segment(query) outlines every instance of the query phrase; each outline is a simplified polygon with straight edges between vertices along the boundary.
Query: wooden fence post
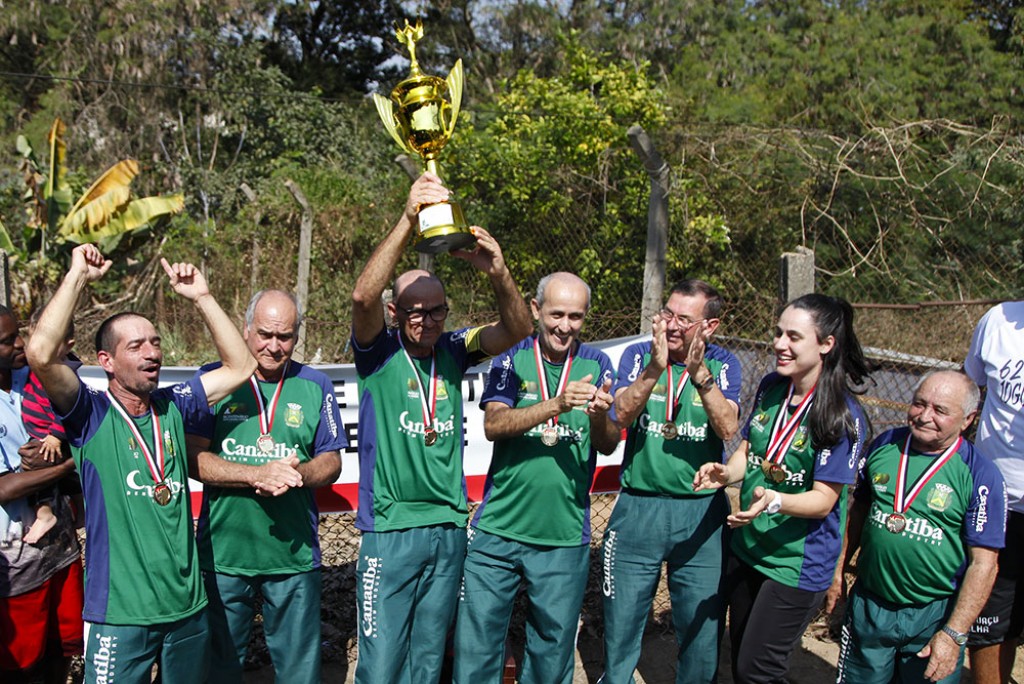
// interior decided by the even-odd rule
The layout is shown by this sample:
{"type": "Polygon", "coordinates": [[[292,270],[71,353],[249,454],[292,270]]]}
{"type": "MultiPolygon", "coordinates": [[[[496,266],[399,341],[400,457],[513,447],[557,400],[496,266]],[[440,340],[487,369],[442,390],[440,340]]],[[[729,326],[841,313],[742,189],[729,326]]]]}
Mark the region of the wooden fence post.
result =
{"type": "Polygon", "coordinates": [[[11,297],[10,288],[9,257],[5,250],[0,250],[0,298],[3,298],[0,301],[4,306],[10,306],[11,297]]]}
{"type": "Polygon", "coordinates": [[[650,189],[646,254],[644,273],[640,328],[643,333],[650,333],[652,317],[661,309],[666,275],[666,255],[668,235],[668,189],[670,170],[642,127],[635,125],[628,130],[628,136],[633,150],[641,160],[650,179],[650,189]]]}
{"type": "MultiPolygon", "coordinates": [[[[254,222],[256,229],[253,233],[251,244],[251,257],[252,269],[250,275],[250,289],[247,301],[258,291],[259,287],[261,248],[259,240],[259,236],[260,232],[258,228],[262,218],[262,211],[257,208],[257,213],[254,222]]],[[[250,204],[256,205],[257,201],[257,197],[255,193],[247,183],[242,182],[240,188],[250,204]]]]}
{"type": "MultiPolygon", "coordinates": [[[[300,234],[296,296],[301,310],[305,313],[308,307],[308,293],[311,253],[311,243],[313,224],[312,211],[308,201],[301,189],[293,180],[289,179],[284,183],[302,209],[302,216],[300,226],[300,234]]],[[[302,326],[299,330],[293,357],[300,362],[304,360],[305,352],[306,326],[302,326]]]]}

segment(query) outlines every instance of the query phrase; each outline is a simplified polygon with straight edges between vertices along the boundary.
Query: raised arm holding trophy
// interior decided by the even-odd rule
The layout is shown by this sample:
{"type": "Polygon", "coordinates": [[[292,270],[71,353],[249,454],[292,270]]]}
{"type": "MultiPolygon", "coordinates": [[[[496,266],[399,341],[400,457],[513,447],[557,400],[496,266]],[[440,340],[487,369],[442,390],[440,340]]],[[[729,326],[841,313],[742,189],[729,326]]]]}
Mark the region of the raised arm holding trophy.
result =
{"type": "MultiPolygon", "coordinates": [[[[414,27],[406,20],[404,27],[395,29],[398,40],[409,49],[411,63],[409,76],[394,87],[389,98],[376,94],[372,95],[380,116],[387,130],[404,151],[422,157],[428,172],[438,175],[437,157],[452,136],[460,108],[463,88],[463,67],[459,59],[446,78],[424,74],[420,69],[416,55],[416,43],[423,37],[423,26],[418,20],[414,27]]],[[[446,201],[422,207],[419,214],[417,250],[430,255],[471,246],[474,240],[460,206],[452,197],[446,201]]]]}

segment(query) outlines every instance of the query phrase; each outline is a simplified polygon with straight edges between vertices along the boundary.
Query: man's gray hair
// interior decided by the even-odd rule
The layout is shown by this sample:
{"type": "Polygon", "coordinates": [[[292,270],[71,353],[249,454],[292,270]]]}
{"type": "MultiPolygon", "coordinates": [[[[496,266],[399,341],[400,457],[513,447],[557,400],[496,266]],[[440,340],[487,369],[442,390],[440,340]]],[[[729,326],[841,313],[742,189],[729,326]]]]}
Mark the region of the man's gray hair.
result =
{"type": "Polygon", "coordinates": [[[544,305],[544,295],[547,287],[553,279],[568,276],[582,284],[586,292],[586,309],[589,310],[591,302],[591,288],[584,280],[572,273],[566,272],[555,272],[542,277],[539,281],[535,298],[539,307],[544,305]]]}
{"type": "Polygon", "coordinates": [[[914,387],[913,396],[915,396],[921,387],[927,380],[933,376],[941,374],[950,374],[960,378],[966,389],[962,409],[966,416],[978,410],[981,396],[979,387],[966,374],[961,371],[955,370],[932,370],[923,375],[914,387]]]}
{"type": "Polygon", "coordinates": [[[303,319],[303,313],[301,308],[297,299],[293,294],[283,290],[271,288],[261,290],[254,294],[249,303],[245,313],[245,327],[251,327],[254,320],[255,310],[259,302],[266,294],[275,293],[285,296],[292,302],[296,310],[296,317],[295,328],[296,332],[300,329],[303,319]]]}

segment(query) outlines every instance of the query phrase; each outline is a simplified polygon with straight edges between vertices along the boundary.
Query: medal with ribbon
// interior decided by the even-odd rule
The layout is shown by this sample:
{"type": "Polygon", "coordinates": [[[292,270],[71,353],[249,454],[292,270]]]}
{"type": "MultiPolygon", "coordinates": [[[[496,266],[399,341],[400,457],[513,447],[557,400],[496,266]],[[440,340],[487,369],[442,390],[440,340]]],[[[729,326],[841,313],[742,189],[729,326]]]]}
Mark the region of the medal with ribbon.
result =
{"type": "MultiPolygon", "coordinates": [[[[535,361],[541,398],[541,401],[545,401],[552,397],[548,389],[546,373],[539,342],[539,337],[533,343],[535,361]]],[[[558,414],[546,421],[545,425],[541,432],[541,440],[544,445],[550,447],[555,446],[559,441],[557,426],[558,420],[558,414]]],[[[571,345],[566,354],[566,358],[561,371],[554,396],[558,396],[563,392],[569,377],[573,360],[571,345]]]]}
{"type": "Polygon", "coordinates": [[[120,402],[107,389],[106,394],[111,404],[127,425],[134,439],[144,456],[154,483],[152,497],[158,505],[165,506],[171,501],[172,495],[171,489],[165,480],[165,459],[159,417],[151,404],[148,410],[151,416],[154,448],[152,452],[136,425],[120,402]]]}
{"type": "Polygon", "coordinates": [[[438,380],[436,372],[436,352],[432,348],[429,388],[429,396],[425,390],[418,369],[405,348],[400,334],[398,338],[404,354],[413,372],[418,387],[424,427],[424,442],[427,447],[432,446],[437,442],[439,435],[434,427],[434,423],[437,401],[437,386],[438,380]]]}
{"type": "Polygon", "coordinates": [[[261,453],[268,455],[273,453],[276,445],[271,433],[274,421],[277,406],[290,365],[290,360],[285,365],[272,397],[269,403],[265,403],[255,374],[249,377],[249,385],[257,405],[260,434],[257,440],[257,447],[261,453]]]}
{"type": "Polygon", "coordinates": [[[900,458],[895,486],[894,512],[887,516],[885,524],[887,530],[895,534],[901,534],[906,527],[907,521],[905,514],[917,496],[923,489],[925,485],[950,459],[959,448],[964,438],[959,437],[953,444],[941,453],[917,479],[913,484],[909,491],[905,491],[908,476],[909,456],[912,435],[908,434],[900,458]]]}
{"type": "Polygon", "coordinates": [[[679,433],[678,428],[675,422],[675,418],[678,411],[679,400],[684,387],[689,377],[688,369],[684,369],[681,376],[675,386],[673,384],[673,364],[669,362],[667,370],[666,413],[666,419],[662,429],[662,435],[667,440],[672,440],[676,439],[679,433]]]}
{"type": "Polygon", "coordinates": [[[780,407],[776,415],[770,435],[768,447],[761,465],[766,478],[777,485],[785,480],[787,475],[785,470],[781,464],[790,448],[794,440],[801,422],[811,407],[816,389],[816,385],[807,393],[788,419],[787,411],[794,393],[794,385],[791,380],[785,402],[780,407]]]}

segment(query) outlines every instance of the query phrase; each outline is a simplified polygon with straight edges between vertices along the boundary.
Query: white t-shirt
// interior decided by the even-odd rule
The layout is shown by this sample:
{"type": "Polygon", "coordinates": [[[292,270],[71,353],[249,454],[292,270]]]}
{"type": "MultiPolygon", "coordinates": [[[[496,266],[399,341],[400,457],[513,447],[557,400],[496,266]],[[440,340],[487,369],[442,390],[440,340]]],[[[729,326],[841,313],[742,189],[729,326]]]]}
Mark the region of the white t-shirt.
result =
{"type": "Polygon", "coordinates": [[[1009,509],[1024,514],[1024,402],[1024,301],[1002,303],[989,310],[980,320],[973,334],[970,349],[964,363],[965,372],[979,385],[986,388],[987,392],[978,427],[976,446],[997,465],[1006,482],[1009,509]]]}

